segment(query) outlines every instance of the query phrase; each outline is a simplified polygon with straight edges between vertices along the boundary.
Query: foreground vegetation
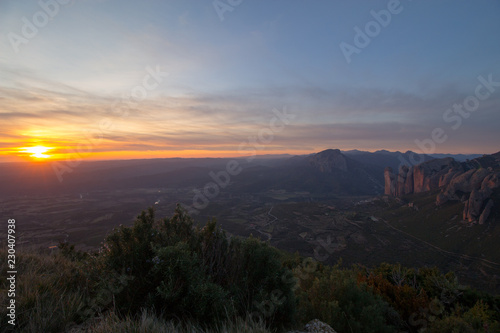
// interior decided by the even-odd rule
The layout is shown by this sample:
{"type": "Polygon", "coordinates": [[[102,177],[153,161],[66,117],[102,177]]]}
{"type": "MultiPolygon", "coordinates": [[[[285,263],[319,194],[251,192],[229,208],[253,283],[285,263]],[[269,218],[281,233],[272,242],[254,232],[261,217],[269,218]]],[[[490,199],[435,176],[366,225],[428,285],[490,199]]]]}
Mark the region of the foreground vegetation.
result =
{"type": "MultiPolygon", "coordinates": [[[[416,269],[387,264],[372,268],[359,266],[343,267],[340,261],[336,266],[325,266],[311,259],[284,253],[252,237],[245,239],[228,236],[211,220],[202,228],[194,227],[191,218],[179,206],[171,218],[156,219],[152,208],[142,213],[131,228],[121,226],[108,236],[98,252],[80,252],[67,244],[61,244],[55,253],[27,251],[17,254],[16,331],[33,332],[253,332],[279,332],[301,327],[314,317],[327,323],[339,332],[418,332],[424,329],[429,332],[500,332],[500,297],[485,294],[459,284],[453,273],[441,274],[438,269],[426,267],[416,269]]],[[[7,300],[6,262],[1,260],[0,325],[2,332],[10,329],[5,305],[7,300]]],[[[0,256],[5,259],[8,253],[2,248],[0,256]]]]}

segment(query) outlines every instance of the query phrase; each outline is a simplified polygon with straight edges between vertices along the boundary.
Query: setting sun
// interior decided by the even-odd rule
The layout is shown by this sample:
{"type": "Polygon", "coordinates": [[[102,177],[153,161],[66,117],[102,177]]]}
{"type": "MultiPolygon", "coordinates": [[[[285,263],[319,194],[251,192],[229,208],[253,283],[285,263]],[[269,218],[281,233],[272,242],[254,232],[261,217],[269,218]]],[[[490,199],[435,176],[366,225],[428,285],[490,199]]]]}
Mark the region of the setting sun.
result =
{"type": "Polygon", "coordinates": [[[30,156],[36,158],[50,158],[51,156],[46,154],[44,154],[54,148],[52,148],[41,146],[34,146],[36,147],[32,147],[22,148],[24,153],[25,152],[31,154],[30,156]]]}

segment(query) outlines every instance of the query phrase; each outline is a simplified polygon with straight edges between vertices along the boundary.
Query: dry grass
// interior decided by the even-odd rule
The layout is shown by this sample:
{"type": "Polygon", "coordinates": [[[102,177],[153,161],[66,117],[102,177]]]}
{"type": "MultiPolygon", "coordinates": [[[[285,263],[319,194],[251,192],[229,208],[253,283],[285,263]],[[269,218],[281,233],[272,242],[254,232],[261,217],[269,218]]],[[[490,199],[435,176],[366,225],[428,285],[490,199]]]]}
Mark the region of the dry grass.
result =
{"type": "MultiPolygon", "coordinates": [[[[207,331],[192,323],[177,324],[164,320],[145,310],[139,318],[120,318],[112,311],[108,311],[103,314],[89,312],[88,304],[92,304],[92,293],[88,284],[86,271],[83,265],[72,261],[57,253],[38,253],[24,250],[16,253],[16,268],[18,273],[16,277],[16,330],[29,333],[49,332],[103,332],[163,332],[196,333],[200,332],[215,333],[271,333],[263,324],[240,319],[224,324],[213,330],[207,331]]],[[[0,304],[7,304],[8,300],[7,289],[7,260],[0,260],[0,304]]],[[[6,307],[2,306],[0,310],[0,332],[8,332],[12,327],[7,323],[8,317],[6,307]]],[[[4,246],[0,250],[0,258],[7,258],[7,252],[4,246]]]]}
{"type": "Polygon", "coordinates": [[[272,333],[263,324],[239,319],[233,322],[229,322],[211,330],[205,330],[194,324],[190,323],[177,324],[171,321],[166,321],[147,311],[144,311],[139,319],[135,319],[129,318],[121,319],[116,314],[111,312],[99,319],[94,319],[93,322],[84,327],[78,327],[67,332],[72,333],[82,333],[86,332],[99,333],[156,333],[170,332],[175,333],[272,333]]]}

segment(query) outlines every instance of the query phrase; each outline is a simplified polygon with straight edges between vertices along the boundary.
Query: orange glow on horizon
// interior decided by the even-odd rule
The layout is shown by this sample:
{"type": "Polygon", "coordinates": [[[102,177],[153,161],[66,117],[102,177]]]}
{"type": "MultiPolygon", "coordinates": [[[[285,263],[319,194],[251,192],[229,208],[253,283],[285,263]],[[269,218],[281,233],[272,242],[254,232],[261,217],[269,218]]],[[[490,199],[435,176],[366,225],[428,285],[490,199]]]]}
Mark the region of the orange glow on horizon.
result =
{"type": "Polygon", "coordinates": [[[25,153],[30,154],[30,157],[38,159],[47,159],[52,157],[52,156],[45,153],[49,152],[49,151],[54,149],[54,148],[42,146],[36,146],[32,147],[26,147],[20,148],[21,153],[25,153]]]}
{"type": "MultiPolygon", "coordinates": [[[[226,149],[221,150],[217,149],[183,149],[180,147],[174,150],[114,150],[110,144],[104,147],[94,147],[90,146],[79,151],[78,146],[73,143],[68,142],[45,140],[36,140],[39,142],[33,142],[33,147],[28,144],[20,147],[13,147],[0,152],[0,162],[20,162],[24,161],[36,162],[75,161],[120,160],[145,159],[180,158],[245,158],[251,156],[251,152],[226,149]]],[[[299,155],[312,153],[311,151],[270,149],[256,152],[259,155],[275,155],[282,154],[299,155]]]]}
{"type": "MultiPolygon", "coordinates": [[[[251,155],[247,152],[244,154],[237,150],[195,150],[187,149],[185,150],[176,150],[140,151],[115,151],[95,152],[79,155],[78,153],[58,154],[57,157],[53,158],[55,160],[100,160],[117,160],[140,159],[182,158],[244,158],[251,155]]],[[[313,153],[310,151],[277,151],[271,150],[267,151],[263,150],[256,155],[267,155],[282,154],[299,155],[313,153]]]]}

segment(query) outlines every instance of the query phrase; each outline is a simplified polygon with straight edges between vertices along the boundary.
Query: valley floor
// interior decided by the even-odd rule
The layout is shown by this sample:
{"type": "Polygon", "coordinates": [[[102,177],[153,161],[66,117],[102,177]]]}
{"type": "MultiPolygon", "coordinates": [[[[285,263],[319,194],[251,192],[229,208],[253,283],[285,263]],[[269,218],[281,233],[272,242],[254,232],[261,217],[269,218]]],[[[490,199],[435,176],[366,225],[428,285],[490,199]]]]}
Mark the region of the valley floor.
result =
{"type": "MultiPolygon", "coordinates": [[[[244,194],[240,195],[223,193],[193,218],[202,225],[210,218],[215,217],[222,228],[231,234],[245,236],[252,234],[283,250],[311,257],[328,264],[335,264],[340,258],[346,266],[354,263],[372,267],[383,262],[398,263],[408,267],[437,266],[444,272],[455,271],[460,282],[493,293],[500,293],[500,255],[497,244],[500,234],[499,216],[493,216],[490,223],[483,225],[470,225],[460,221],[461,203],[451,203],[436,209],[431,195],[412,196],[401,200],[379,197],[367,197],[317,198],[305,193],[288,193],[284,191],[274,191],[266,193],[244,194]]],[[[192,198],[192,188],[176,189],[156,188],[113,191],[100,191],[70,195],[50,196],[16,197],[0,200],[2,216],[16,219],[18,242],[19,247],[55,247],[60,241],[76,244],[77,248],[85,250],[98,248],[106,235],[119,225],[131,225],[140,211],[148,207],[155,206],[156,216],[169,216],[178,202],[189,203],[192,198]]]]}

